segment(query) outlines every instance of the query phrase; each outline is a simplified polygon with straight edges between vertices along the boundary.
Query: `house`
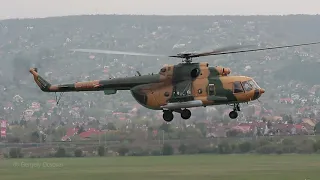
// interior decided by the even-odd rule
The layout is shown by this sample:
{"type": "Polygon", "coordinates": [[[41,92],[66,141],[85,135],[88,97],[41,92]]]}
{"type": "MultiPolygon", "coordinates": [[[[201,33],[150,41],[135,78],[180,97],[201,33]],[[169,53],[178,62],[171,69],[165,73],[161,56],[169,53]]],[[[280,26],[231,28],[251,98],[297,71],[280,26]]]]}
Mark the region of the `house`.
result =
{"type": "Polygon", "coordinates": [[[104,134],[105,132],[98,130],[94,128],[89,128],[88,130],[79,134],[80,137],[84,139],[85,138],[89,138],[93,135],[104,134]]]}
{"type": "Polygon", "coordinates": [[[307,118],[303,118],[302,121],[302,123],[308,124],[309,125],[313,127],[314,127],[316,123],[315,122],[314,120],[307,118]]]}
{"type": "Polygon", "coordinates": [[[19,95],[15,95],[13,98],[14,101],[20,103],[22,103],[24,101],[22,97],[19,95]]]}
{"type": "Polygon", "coordinates": [[[30,109],[32,109],[34,111],[39,111],[41,107],[40,104],[41,103],[36,102],[32,102],[30,109]]]}
{"type": "Polygon", "coordinates": [[[263,116],[262,119],[263,120],[265,121],[278,122],[282,121],[284,119],[280,116],[263,116]]]}
{"type": "Polygon", "coordinates": [[[294,102],[295,101],[291,98],[282,98],[278,101],[281,103],[288,104],[293,104],[294,102]]]}
{"type": "Polygon", "coordinates": [[[24,111],[23,114],[26,119],[27,120],[31,120],[32,117],[34,113],[34,110],[30,109],[28,109],[24,111]]]}

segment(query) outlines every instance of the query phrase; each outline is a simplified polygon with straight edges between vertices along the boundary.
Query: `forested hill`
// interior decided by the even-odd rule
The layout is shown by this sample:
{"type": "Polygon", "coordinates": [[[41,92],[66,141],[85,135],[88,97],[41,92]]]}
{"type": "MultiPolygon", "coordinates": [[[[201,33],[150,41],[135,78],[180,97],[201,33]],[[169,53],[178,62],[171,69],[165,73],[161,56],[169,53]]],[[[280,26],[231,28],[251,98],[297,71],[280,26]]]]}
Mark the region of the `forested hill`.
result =
{"type": "MultiPolygon", "coordinates": [[[[145,74],[159,71],[163,64],[178,64],[179,59],[162,58],[107,55],[100,55],[90,56],[84,53],[71,53],[67,50],[74,48],[90,48],[107,49],[123,51],[134,51],[173,55],[182,51],[208,50],[217,47],[238,44],[252,44],[261,47],[320,41],[320,15],[259,16],[140,16],[118,15],[87,15],[36,19],[24,19],[4,20],[0,21],[0,96],[4,102],[10,100],[14,95],[19,94],[25,98],[31,100],[47,96],[39,92],[27,70],[30,66],[38,66],[41,74],[46,74],[52,83],[71,82],[83,80],[134,75],[137,69],[145,74]]],[[[195,61],[206,61],[213,65],[220,65],[230,67],[233,74],[240,74],[252,76],[258,81],[261,86],[267,86],[268,92],[277,93],[279,85],[285,86],[287,82],[305,83],[309,86],[320,84],[318,78],[320,74],[318,62],[320,58],[320,45],[305,47],[213,57],[200,58],[195,61]]],[[[100,98],[102,94],[85,96],[80,93],[69,97],[70,101],[76,96],[80,102],[87,98],[101,100],[101,104],[107,106],[111,102],[100,98]]],[[[122,96],[114,96],[121,102],[133,101],[129,93],[122,96]]]]}

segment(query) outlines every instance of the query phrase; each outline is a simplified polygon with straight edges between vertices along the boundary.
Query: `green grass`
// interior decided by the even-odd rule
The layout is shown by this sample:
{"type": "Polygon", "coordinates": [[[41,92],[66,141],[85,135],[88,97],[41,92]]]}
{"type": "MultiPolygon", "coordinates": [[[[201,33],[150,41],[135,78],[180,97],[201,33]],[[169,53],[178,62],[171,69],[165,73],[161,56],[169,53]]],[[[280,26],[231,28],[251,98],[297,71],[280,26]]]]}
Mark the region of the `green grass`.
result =
{"type": "Polygon", "coordinates": [[[19,179],[28,180],[34,180],[38,179],[53,180],[124,180],[128,179],[133,180],[190,180],[287,180],[320,180],[320,155],[226,155],[196,155],[192,156],[176,156],[142,157],[116,157],[94,158],[81,158],[27,159],[12,159],[0,160],[0,180],[15,180],[19,179]],[[40,167],[29,168],[20,166],[33,163],[41,163],[40,167]],[[43,167],[43,163],[49,163],[59,165],[64,165],[61,167],[43,167]]]}

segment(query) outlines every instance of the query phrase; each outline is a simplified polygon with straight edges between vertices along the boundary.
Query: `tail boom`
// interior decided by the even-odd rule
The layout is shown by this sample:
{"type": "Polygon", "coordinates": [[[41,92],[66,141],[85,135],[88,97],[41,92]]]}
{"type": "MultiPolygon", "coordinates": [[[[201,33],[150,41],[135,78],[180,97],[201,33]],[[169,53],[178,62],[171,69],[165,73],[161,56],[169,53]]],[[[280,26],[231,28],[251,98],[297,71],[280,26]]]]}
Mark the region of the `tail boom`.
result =
{"type": "Polygon", "coordinates": [[[39,75],[36,68],[32,68],[31,70],[30,68],[30,72],[33,76],[34,78],[34,80],[41,90],[45,92],[63,92],[82,91],[94,91],[103,90],[98,88],[102,86],[98,83],[100,82],[99,80],[83,82],[79,82],[71,84],[53,85],[52,85],[39,75]]]}
{"type": "Polygon", "coordinates": [[[34,78],[34,80],[41,90],[45,92],[67,92],[90,91],[103,91],[108,90],[112,92],[118,90],[129,90],[137,85],[153,83],[157,83],[165,80],[165,77],[158,75],[147,75],[130,77],[122,78],[117,78],[106,80],[98,80],[82,82],[78,82],[70,84],[52,85],[44,79],[39,75],[36,68],[31,68],[30,71],[34,78]]]}

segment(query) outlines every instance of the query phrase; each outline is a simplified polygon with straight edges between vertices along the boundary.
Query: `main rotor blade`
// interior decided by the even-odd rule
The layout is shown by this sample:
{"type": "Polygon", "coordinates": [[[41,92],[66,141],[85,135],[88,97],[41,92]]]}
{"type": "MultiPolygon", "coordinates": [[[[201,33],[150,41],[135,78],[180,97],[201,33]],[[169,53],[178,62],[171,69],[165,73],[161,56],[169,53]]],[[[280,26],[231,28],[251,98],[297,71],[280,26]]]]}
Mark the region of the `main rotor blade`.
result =
{"type": "Polygon", "coordinates": [[[120,51],[103,50],[93,49],[71,49],[70,51],[82,52],[93,53],[110,54],[126,55],[139,56],[156,56],[160,57],[163,56],[168,57],[164,55],[151,54],[145,53],[128,52],[120,51]]]}
{"type": "Polygon", "coordinates": [[[249,47],[254,46],[252,45],[233,45],[235,46],[230,46],[222,47],[215,49],[212,51],[203,52],[199,53],[193,52],[195,53],[180,53],[176,55],[169,56],[169,57],[182,58],[190,58],[206,56],[211,56],[213,52],[214,53],[217,53],[233,50],[249,47]]]}
{"type": "Polygon", "coordinates": [[[285,48],[302,46],[320,44],[320,42],[313,42],[311,43],[298,44],[292,45],[282,46],[278,46],[266,48],[262,48],[245,50],[236,51],[232,51],[230,50],[234,50],[242,48],[245,48],[254,45],[235,46],[231,46],[219,48],[212,51],[200,53],[180,53],[176,55],[171,56],[155,54],[141,53],[134,52],[116,51],[107,50],[89,49],[71,49],[70,51],[84,52],[91,53],[113,54],[127,55],[140,56],[150,56],[165,57],[186,58],[192,58],[199,57],[216,55],[231,54],[248,52],[261,51],[265,50],[278,49],[285,48]]]}
{"type": "Polygon", "coordinates": [[[249,47],[253,47],[255,45],[234,45],[236,46],[231,46],[221,47],[209,52],[206,52],[195,54],[191,57],[194,57],[209,56],[213,54],[221,53],[225,53],[227,51],[235,50],[249,47]]]}
{"type": "Polygon", "coordinates": [[[235,51],[224,52],[220,52],[216,53],[217,52],[213,52],[209,55],[215,55],[232,54],[239,53],[248,52],[261,51],[265,50],[278,49],[284,48],[295,47],[302,46],[311,45],[320,44],[320,42],[314,42],[310,43],[296,44],[295,45],[279,46],[272,47],[266,48],[251,49],[247,50],[235,51]]]}

